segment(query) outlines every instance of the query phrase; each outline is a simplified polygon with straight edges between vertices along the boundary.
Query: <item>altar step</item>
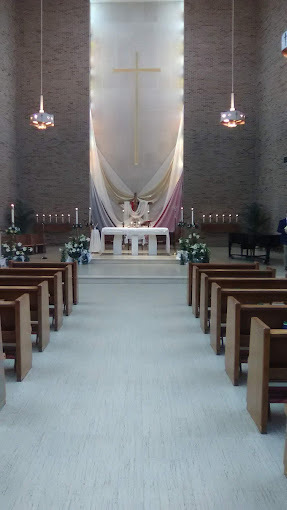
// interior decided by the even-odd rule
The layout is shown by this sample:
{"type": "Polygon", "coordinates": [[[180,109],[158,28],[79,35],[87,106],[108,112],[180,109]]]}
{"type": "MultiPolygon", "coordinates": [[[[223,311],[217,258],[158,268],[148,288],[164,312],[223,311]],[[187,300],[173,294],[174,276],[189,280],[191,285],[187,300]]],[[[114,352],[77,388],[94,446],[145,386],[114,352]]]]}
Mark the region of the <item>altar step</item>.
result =
{"type": "Polygon", "coordinates": [[[117,284],[124,283],[132,283],[153,284],[157,283],[161,284],[172,283],[186,283],[187,277],[187,266],[180,266],[179,261],[176,261],[174,257],[167,258],[155,257],[154,258],[148,257],[139,259],[139,257],[125,257],[121,256],[117,259],[103,259],[102,257],[92,261],[89,265],[79,267],[79,282],[92,284],[97,283],[117,284]]]}

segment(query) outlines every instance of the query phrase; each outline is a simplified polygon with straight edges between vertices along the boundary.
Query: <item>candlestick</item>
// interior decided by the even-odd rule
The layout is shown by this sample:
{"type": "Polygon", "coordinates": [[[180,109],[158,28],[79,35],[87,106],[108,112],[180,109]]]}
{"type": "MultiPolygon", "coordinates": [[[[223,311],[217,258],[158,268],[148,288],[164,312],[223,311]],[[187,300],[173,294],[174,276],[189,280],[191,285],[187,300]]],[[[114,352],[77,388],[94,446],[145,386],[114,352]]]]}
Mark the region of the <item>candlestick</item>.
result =
{"type": "Polygon", "coordinates": [[[194,208],[191,208],[191,224],[194,225],[194,208]]]}
{"type": "Polygon", "coordinates": [[[79,223],[78,208],[75,208],[76,218],[76,225],[80,224],[79,223]]]}
{"type": "Polygon", "coordinates": [[[38,224],[39,220],[39,214],[36,214],[36,221],[38,224]]]}
{"type": "Polygon", "coordinates": [[[180,221],[183,222],[184,214],[184,210],[182,206],[181,209],[181,214],[180,221]]]}
{"type": "Polygon", "coordinates": [[[70,223],[71,219],[70,214],[68,214],[68,223],[70,223]]]}
{"type": "Polygon", "coordinates": [[[216,214],[216,223],[218,223],[218,214],[216,214]]]}
{"type": "Polygon", "coordinates": [[[56,213],[55,215],[55,222],[56,224],[58,220],[58,216],[56,213]]]}
{"type": "Polygon", "coordinates": [[[211,224],[212,220],[212,215],[210,213],[209,217],[209,221],[211,224]]]}
{"type": "Polygon", "coordinates": [[[225,223],[225,214],[222,214],[222,222],[225,223]]]}
{"type": "Polygon", "coordinates": [[[230,213],[229,215],[229,222],[230,224],[232,220],[232,216],[230,213]]]}
{"type": "Polygon", "coordinates": [[[14,204],[11,204],[11,221],[13,227],[15,223],[15,217],[14,204]]]}
{"type": "Polygon", "coordinates": [[[92,210],[90,206],[89,208],[89,214],[88,219],[89,217],[88,221],[90,225],[91,223],[91,212],[92,210]]]}
{"type": "Polygon", "coordinates": [[[52,220],[52,216],[53,215],[49,214],[49,221],[51,224],[52,220]]]}
{"type": "Polygon", "coordinates": [[[62,219],[62,223],[64,223],[64,214],[61,214],[62,219]]]}
{"type": "Polygon", "coordinates": [[[43,213],[42,218],[43,223],[45,223],[45,213],[44,215],[43,213]]]}
{"type": "Polygon", "coordinates": [[[203,214],[202,221],[203,219],[203,223],[205,223],[205,214],[203,214]]]}
{"type": "Polygon", "coordinates": [[[236,223],[238,223],[238,219],[239,215],[237,213],[236,215],[236,223]]]}

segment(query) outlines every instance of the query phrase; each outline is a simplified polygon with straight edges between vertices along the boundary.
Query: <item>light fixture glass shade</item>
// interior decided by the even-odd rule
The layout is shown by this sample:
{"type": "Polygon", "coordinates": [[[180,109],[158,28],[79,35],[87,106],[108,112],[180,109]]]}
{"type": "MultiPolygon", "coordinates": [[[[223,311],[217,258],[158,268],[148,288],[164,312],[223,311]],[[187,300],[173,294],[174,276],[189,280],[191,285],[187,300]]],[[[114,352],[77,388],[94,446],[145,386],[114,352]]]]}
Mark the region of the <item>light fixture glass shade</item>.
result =
{"type": "Polygon", "coordinates": [[[40,98],[40,107],[39,112],[30,115],[30,124],[38,129],[44,130],[48,128],[49,127],[53,127],[54,125],[54,116],[55,115],[44,112],[43,105],[43,95],[41,95],[40,98]]]}
{"type": "Polygon", "coordinates": [[[234,110],[230,109],[229,111],[223,112],[221,113],[221,117],[220,124],[227,127],[232,128],[234,128],[240,125],[244,125],[246,117],[245,114],[235,109],[234,110]]]}
{"type": "Polygon", "coordinates": [[[281,43],[281,47],[283,56],[285,56],[287,59],[287,30],[284,34],[283,32],[281,43]]]}
{"type": "Polygon", "coordinates": [[[235,109],[234,102],[234,93],[232,93],[231,96],[231,109],[225,112],[221,112],[221,117],[220,124],[222,125],[230,128],[234,128],[240,125],[244,125],[245,123],[246,117],[244,113],[239,111],[235,109]]]}
{"type": "Polygon", "coordinates": [[[53,127],[54,125],[54,116],[55,115],[40,111],[31,115],[30,116],[30,124],[38,129],[46,130],[49,127],[53,127]]]}

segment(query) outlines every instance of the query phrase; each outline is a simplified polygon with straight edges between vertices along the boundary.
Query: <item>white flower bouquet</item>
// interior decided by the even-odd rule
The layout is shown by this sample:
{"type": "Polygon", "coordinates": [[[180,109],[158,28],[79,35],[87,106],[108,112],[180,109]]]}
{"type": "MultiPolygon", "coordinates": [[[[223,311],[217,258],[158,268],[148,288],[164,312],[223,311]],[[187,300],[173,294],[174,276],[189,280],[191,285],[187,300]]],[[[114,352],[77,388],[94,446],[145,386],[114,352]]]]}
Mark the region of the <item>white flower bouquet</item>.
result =
{"type": "Polygon", "coordinates": [[[90,238],[82,234],[80,236],[72,238],[72,240],[65,244],[64,251],[71,260],[76,260],[80,263],[85,264],[90,263],[91,257],[89,250],[90,238]]]}
{"type": "Polygon", "coordinates": [[[1,249],[2,256],[6,259],[6,263],[9,260],[24,261],[28,262],[30,260],[29,255],[33,253],[33,249],[30,247],[26,247],[21,244],[23,243],[8,243],[8,242],[2,244],[1,249]]]}
{"type": "Polygon", "coordinates": [[[9,235],[13,235],[20,234],[21,231],[19,227],[13,226],[11,226],[7,228],[5,232],[9,235]]]}

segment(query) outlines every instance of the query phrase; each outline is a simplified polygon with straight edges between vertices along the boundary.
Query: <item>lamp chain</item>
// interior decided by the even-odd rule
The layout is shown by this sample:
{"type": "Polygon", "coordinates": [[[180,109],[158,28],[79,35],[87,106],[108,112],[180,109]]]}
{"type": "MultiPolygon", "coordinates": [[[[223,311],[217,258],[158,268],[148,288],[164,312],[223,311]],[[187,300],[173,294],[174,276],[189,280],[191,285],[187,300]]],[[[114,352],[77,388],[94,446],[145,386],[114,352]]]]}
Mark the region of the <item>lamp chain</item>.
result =
{"type": "Polygon", "coordinates": [[[232,0],[232,92],[234,95],[234,34],[235,16],[235,0],[232,0]]]}
{"type": "Polygon", "coordinates": [[[43,61],[43,12],[43,0],[41,0],[41,7],[40,26],[40,111],[43,111],[43,61]]]}

